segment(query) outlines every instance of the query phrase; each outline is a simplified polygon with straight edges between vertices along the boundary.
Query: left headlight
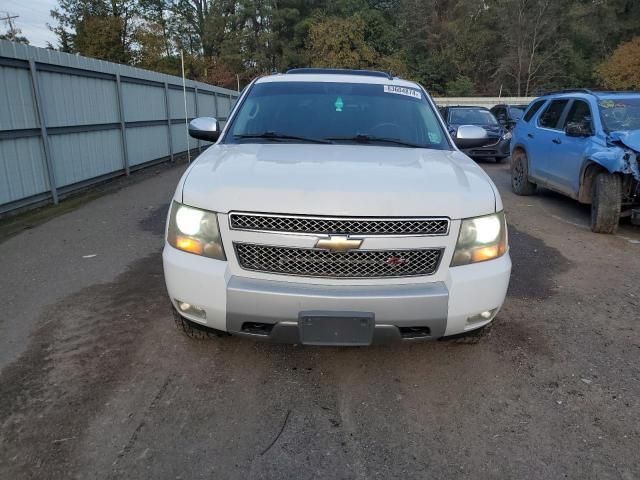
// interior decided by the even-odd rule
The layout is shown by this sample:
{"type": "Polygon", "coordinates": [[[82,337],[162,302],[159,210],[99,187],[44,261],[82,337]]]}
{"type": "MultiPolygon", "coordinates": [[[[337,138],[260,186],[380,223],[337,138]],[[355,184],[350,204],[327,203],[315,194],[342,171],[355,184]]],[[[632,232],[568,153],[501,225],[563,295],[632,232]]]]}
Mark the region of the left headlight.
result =
{"type": "Polygon", "coordinates": [[[174,201],[171,208],[167,236],[168,243],[179,250],[220,260],[226,260],[225,254],[221,239],[216,213],[187,206],[174,201]]]}
{"type": "Polygon", "coordinates": [[[490,260],[500,257],[507,251],[507,232],[504,214],[503,211],[495,214],[462,220],[459,234],[455,251],[452,259],[451,266],[458,266],[490,260]]]}
{"type": "Polygon", "coordinates": [[[502,136],[503,141],[504,140],[510,140],[512,137],[512,133],[509,131],[502,136]]]}

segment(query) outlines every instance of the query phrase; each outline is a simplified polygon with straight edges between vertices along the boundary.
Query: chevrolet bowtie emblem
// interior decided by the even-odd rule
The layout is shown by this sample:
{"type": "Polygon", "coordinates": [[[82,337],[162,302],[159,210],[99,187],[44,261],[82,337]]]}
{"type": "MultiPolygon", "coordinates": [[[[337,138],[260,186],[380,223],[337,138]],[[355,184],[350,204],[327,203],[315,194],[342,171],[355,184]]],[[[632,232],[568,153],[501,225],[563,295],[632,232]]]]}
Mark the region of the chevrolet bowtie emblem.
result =
{"type": "Polygon", "coordinates": [[[327,238],[322,238],[318,240],[315,246],[316,248],[328,250],[334,252],[344,253],[354,249],[357,249],[361,246],[363,239],[351,239],[347,236],[330,236],[327,238]]]}

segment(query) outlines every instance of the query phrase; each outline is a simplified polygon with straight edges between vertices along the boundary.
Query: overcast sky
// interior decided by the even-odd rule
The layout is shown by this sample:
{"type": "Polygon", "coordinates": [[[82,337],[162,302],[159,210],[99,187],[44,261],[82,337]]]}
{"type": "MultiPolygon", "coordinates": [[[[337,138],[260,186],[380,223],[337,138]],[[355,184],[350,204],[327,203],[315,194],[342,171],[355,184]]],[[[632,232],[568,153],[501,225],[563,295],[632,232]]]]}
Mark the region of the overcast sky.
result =
{"type": "MultiPolygon", "coordinates": [[[[22,34],[27,37],[31,45],[39,47],[46,47],[46,43],[50,42],[55,46],[57,46],[56,36],[47,28],[47,23],[52,23],[49,11],[57,6],[57,0],[0,0],[0,17],[5,17],[6,12],[12,15],[19,15],[19,18],[13,20],[16,27],[22,30],[22,34]]],[[[6,22],[0,22],[0,32],[5,32],[7,28],[6,22]]]]}

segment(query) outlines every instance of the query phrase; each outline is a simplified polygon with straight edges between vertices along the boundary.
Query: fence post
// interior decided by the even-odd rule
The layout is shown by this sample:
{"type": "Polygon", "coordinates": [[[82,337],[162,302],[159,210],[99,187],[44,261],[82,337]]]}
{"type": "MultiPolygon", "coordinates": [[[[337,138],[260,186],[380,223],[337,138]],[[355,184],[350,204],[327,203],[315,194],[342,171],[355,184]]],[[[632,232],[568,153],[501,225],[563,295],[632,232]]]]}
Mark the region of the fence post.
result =
{"type": "MultiPolygon", "coordinates": [[[[194,88],[195,108],[195,118],[199,117],[199,108],[198,101],[199,103],[198,94],[198,89],[197,84],[194,88]]],[[[201,141],[197,140],[198,151],[201,152],[201,141]]]]}
{"type": "Polygon", "coordinates": [[[116,80],[118,103],[120,123],[121,134],[121,138],[123,153],[123,165],[127,176],[130,175],[130,171],[128,154],[126,136],[126,129],[124,115],[124,110],[122,94],[122,90],[120,74],[116,72],[116,80]]]}
{"type": "Polygon", "coordinates": [[[36,65],[34,60],[29,60],[29,66],[32,84],[32,91],[37,113],[41,136],[43,144],[43,148],[45,159],[45,164],[47,171],[53,203],[58,204],[58,196],[50,149],[45,121],[44,111],[41,99],[41,94],[38,82],[36,65]]]}
{"type": "Polygon", "coordinates": [[[168,82],[164,81],[165,97],[165,107],[167,120],[168,136],[168,141],[171,161],[174,162],[174,154],[172,138],[171,123],[172,118],[170,108],[169,93],[168,82]]]}

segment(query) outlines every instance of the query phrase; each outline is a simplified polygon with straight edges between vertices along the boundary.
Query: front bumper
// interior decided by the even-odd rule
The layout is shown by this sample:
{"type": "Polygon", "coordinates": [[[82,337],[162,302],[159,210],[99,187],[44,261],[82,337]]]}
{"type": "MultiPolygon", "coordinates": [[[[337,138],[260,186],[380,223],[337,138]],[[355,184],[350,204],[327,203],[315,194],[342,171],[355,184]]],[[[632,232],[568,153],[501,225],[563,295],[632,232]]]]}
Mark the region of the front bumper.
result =
{"type": "Polygon", "coordinates": [[[415,338],[432,339],[461,333],[484,326],[493,319],[470,323],[469,319],[484,311],[498,311],[504,302],[511,270],[511,261],[508,253],[498,259],[472,265],[450,268],[443,282],[416,279],[415,283],[387,285],[381,282],[374,285],[334,285],[299,283],[292,277],[274,276],[274,280],[233,275],[226,262],[185,253],[165,244],[163,259],[166,284],[172,302],[183,301],[206,311],[206,320],[187,314],[182,314],[188,319],[216,329],[267,340],[294,343],[299,343],[298,322],[302,312],[352,312],[373,314],[375,325],[372,343],[386,343],[406,337],[401,333],[412,327],[423,327],[421,331],[429,333],[415,338]],[[262,331],[256,330],[256,324],[271,327],[262,331]]]}
{"type": "Polygon", "coordinates": [[[480,158],[489,157],[504,157],[509,156],[510,152],[510,140],[500,139],[496,144],[490,145],[474,148],[468,149],[464,149],[463,152],[470,157],[480,158]]]}

